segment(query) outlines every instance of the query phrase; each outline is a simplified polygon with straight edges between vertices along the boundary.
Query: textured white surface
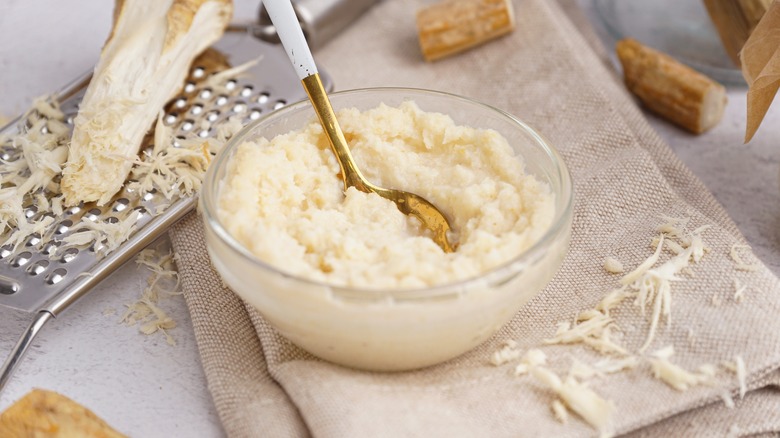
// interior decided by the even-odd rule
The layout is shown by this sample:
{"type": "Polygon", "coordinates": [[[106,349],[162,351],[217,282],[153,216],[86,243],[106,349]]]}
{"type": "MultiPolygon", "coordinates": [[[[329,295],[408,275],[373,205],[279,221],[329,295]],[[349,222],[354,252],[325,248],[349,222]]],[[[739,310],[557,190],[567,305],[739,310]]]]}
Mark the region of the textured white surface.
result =
{"type": "MultiPolygon", "coordinates": [[[[145,285],[146,273],[129,264],[117,272],[94,291],[45,328],[7,388],[0,396],[0,411],[33,387],[56,390],[86,405],[123,433],[139,437],[191,436],[207,437],[223,435],[205,384],[192,331],[182,297],[176,297],[166,303],[180,326],[171,331],[178,344],[172,347],[158,336],[147,337],[118,323],[119,315],[103,316],[104,309],[115,308],[120,314],[125,303],[133,302],[145,285]]],[[[780,104],[775,105],[751,144],[743,146],[745,88],[729,88],[729,104],[724,119],[714,130],[698,137],[689,135],[651,116],[650,122],[726,208],[761,258],[776,272],[780,274],[780,104]]],[[[0,114],[11,116],[26,108],[32,98],[60,88],[71,79],[92,68],[109,28],[112,3],[106,0],[75,0],[64,2],[45,0],[3,0],[0,4],[0,114]]],[[[29,315],[0,308],[0,360],[3,360],[29,321],[29,315]]],[[[258,1],[237,0],[237,20],[254,19],[258,1]]]]}

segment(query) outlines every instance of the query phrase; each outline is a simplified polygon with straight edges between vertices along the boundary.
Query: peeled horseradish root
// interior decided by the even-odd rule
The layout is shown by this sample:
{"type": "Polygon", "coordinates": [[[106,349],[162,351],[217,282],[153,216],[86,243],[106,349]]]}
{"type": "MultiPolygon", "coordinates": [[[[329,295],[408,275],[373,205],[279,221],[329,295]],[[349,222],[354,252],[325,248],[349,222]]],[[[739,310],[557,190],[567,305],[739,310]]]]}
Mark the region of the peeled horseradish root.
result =
{"type": "Polygon", "coordinates": [[[144,137],[166,102],[178,93],[196,56],[221,37],[232,15],[232,0],[116,0],[113,29],[104,47],[76,117],[67,162],[63,170],[61,189],[68,205],[96,201],[100,205],[107,203],[121,188],[130,171],[144,137]]]}
{"type": "Polygon", "coordinates": [[[727,100],[724,87],[708,77],[682,64],[670,56],[645,46],[632,39],[623,39],[617,43],[616,51],[623,68],[625,84],[632,93],[637,96],[648,109],[660,116],[695,134],[703,133],[718,124],[722,118],[727,100]]]}

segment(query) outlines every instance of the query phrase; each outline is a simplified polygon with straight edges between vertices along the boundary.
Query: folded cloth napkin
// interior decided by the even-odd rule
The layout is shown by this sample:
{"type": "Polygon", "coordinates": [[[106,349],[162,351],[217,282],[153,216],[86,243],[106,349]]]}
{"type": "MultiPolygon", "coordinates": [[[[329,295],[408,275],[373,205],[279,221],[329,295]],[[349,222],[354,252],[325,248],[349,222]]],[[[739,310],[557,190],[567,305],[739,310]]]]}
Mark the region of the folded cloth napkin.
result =
{"type": "MultiPolygon", "coordinates": [[[[672,361],[688,369],[743,357],[749,393],[730,410],[722,401],[724,391],[737,395],[738,381],[732,373],[720,372],[712,386],[701,385],[680,393],[654,378],[646,361],[633,369],[591,381],[591,388],[616,405],[615,432],[640,436],[738,434],[780,431],[780,371],[780,281],[763,266],[756,272],[737,272],[728,252],[733,244],[744,244],[743,237],[715,199],[654,133],[608,67],[555,1],[515,0],[517,27],[512,34],[472,51],[431,64],[423,62],[417,46],[413,15],[424,1],[406,0],[380,3],[318,53],[318,61],[327,66],[339,89],[379,86],[407,86],[442,90],[471,97],[508,111],[542,132],[561,152],[573,175],[576,197],[571,248],[556,278],[492,339],[467,354],[440,365],[405,373],[373,373],[353,370],[318,360],[281,337],[252,309],[226,289],[207,259],[200,218],[193,214],[174,227],[170,234],[178,259],[180,275],[210,391],[226,433],[232,436],[553,436],[592,436],[597,432],[574,415],[565,425],[555,421],[549,407],[555,396],[531,376],[514,376],[513,366],[493,367],[487,360],[505,339],[516,340],[522,350],[539,347],[548,354],[551,369],[564,376],[574,357],[589,363],[602,357],[581,345],[543,345],[543,339],[553,336],[558,321],[569,321],[581,310],[593,308],[618,280],[603,269],[603,259],[610,254],[632,268],[647,258],[660,214],[691,218],[692,225],[712,225],[703,235],[710,252],[694,267],[695,275],[673,285],[672,326],[662,324],[650,351],[672,344],[676,351],[672,361]],[[750,286],[742,303],[733,300],[735,276],[750,286]],[[713,305],[713,295],[721,299],[721,306],[713,305]]],[[[614,312],[617,324],[625,330],[624,344],[636,351],[647,335],[648,322],[629,301],[614,312]]],[[[748,263],[760,263],[748,255],[748,263]]]]}

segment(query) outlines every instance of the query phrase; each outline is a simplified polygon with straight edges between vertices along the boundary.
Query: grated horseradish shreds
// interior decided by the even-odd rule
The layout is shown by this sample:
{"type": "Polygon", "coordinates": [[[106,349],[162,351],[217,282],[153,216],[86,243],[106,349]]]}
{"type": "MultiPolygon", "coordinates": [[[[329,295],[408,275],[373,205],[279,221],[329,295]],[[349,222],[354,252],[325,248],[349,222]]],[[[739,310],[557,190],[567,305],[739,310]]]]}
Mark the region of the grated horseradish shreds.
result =
{"type": "Polygon", "coordinates": [[[553,372],[541,366],[534,366],[529,369],[532,375],[551,389],[561,400],[565,405],[589,424],[600,432],[602,436],[610,436],[614,435],[613,424],[613,416],[616,408],[612,401],[604,399],[591,389],[572,376],[562,380],[553,372]]]}
{"type": "Polygon", "coordinates": [[[495,366],[499,366],[519,358],[521,353],[517,346],[517,342],[510,340],[504,342],[501,348],[493,353],[490,359],[490,363],[495,366]]]}
{"type": "Polygon", "coordinates": [[[747,289],[747,285],[741,283],[739,279],[735,278],[733,279],[735,291],[733,298],[737,303],[741,303],[744,299],[744,293],[747,289]]]}
{"type": "MultiPolygon", "coordinates": [[[[70,139],[70,129],[55,97],[38,97],[29,109],[20,119],[16,133],[0,136],[0,142],[20,152],[19,158],[11,161],[1,161],[3,166],[0,176],[0,246],[11,245],[13,253],[32,235],[51,237],[51,227],[64,212],[64,197],[56,181],[67,158],[70,139]],[[25,204],[34,201],[36,213],[28,218],[25,214],[25,204]]],[[[133,159],[131,174],[136,181],[128,183],[128,189],[138,191],[142,196],[156,190],[169,199],[176,195],[188,196],[199,189],[212,156],[222,148],[228,139],[244,126],[236,116],[216,126],[215,138],[204,139],[198,138],[178,140],[175,148],[172,131],[158,118],[155,128],[153,152],[133,159]]],[[[63,238],[64,246],[57,249],[61,251],[69,246],[82,247],[99,242],[98,256],[106,255],[129,238],[139,217],[133,213],[115,223],[95,223],[84,216],[69,228],[77,231],[63,238]]],[[[234,75],[240,74],[253,65],[254,61],[213,75],[205,80],[210,82],[225,81],[234,75]]],[[[152,214],[159,214],[164,211],[167,205],[159,205],[152,214]]]]}
{"type": "Polygon", "coordinates": [[[717,295],[713,295],[711,298],[711,302],[713,306],[718,307],[720,307],[722,303],[722,299],[717,295]]]}
{"type": "Polygon", "coordinates": [[[620,346],[610,339],[611,330],[616,326],[612,318],[598,311],[593,312],[588,311],[578,314],[578,323],[572,324],[566,321],[558,323],[558,328],[554,337],[543,341],[546,344],[563,344],[584,343],[599,352],[605,354],[615,354],[624,355],[628,354],[627,350],[620,346]]]}
{"type": "Polygon", "coordinates": [[[558,399],[555,399],[551,404],[551,408],[553,412],[554,417],[563,424],[566,424],[568,421],[568,412],[565,405],[558,399]]]}
{"type": "Polygon", "coordinates": [[[54,99],[41,97],[35,100],[31,108],[25,113],[17,127],[18,135],[4,139],[5,143],[20,153],[21,157],[12,161],[2,160],[3,168],[0,183],[0,237],[3,241],[1,245],[12,244],[15,251],[19,244],[31,234],[40,233],[53,222],[53,218],[37,215],[38,219],[28,220],[24,213],[23,205],[26,196],[34,198],[40,190],[58,193],[59,185],[53,182],[54,177],[61,172],[62,166],[67,157],[67,128],[64,124],[64,115],[54,99]],[[62,126],[65,126],[65,134],[62,133],[62,126]]]}
{"type": "Polygon", "coordinates": [[[204,84],[213,90],[218,93],[228,91],[227,87],[225,87],[225,83],[230,79],[242,77],[245,72],[259,63],[263,59],[262,55],[254,59],[234,67],[224,70],[212,75],[208,78],[206,80],[204,84]]]}
{"type": "Polygon", "coordinates": [[[558,328],[554,337],[543,341],[547,344],[562,344],[583,343],[603,354],[609,354],[628,355],[627,351],[611,339],[612,330],[618,328],[610,316],[610,310],[616,307],[629,297],[634,295],[623,287],[609,292],[594,308],[579,313],[574,324],[565,321],[558,324],[558,328]]]}
{"type": "Polygon", "coordinates": [[[641,314],[645,315],[647,305],[652,306],[648,336],[644,344],[640,347],[639,352],[644,352],[651,344],[662,316],[665,316],[667,325],[671,325],[671,317],[672,283],[681,280],[677,275],[684,269],[688,268],[691,263],[698,263],[708,250],[704,244],[700,234],[709,227],[702,226],[689,233],[679,226],[688,224],[688,219],[675,219],[666,217],[668,222],[659,227],[659,231],[667,233],[668,237],[663,234],[659,237],[658,245],[654,254],[633,271],[621,279],[621,284],[626,285],[638,293],[634,304],[640,307],[641,314]],[[678,248],[671,249],[676,255],[656,268],[651,268],[658,260],[665,240],[669,241],[673,238],[677,238],[680,242],[674,242],[683,250],[680,252],[674,251],[678,248]]]}
{"type": "Polygon", "coordinates": [[[515,371],[515,375],[518,376],[523,375],[528,373],[532,367],[538,366],[546,364],[546,357],[545,353],[538,349],[529,349],[526,353],[521,359],[521,363],[516,366],[515,371]]]}
{"type": "Polygon", "coordinates": [[[729,254],[735,264],[735,269],[737,270],[753,272],[760,269],[760,265],[756,264],[749,264],[744,261],[740,255],[739,252],[740,249],[744,249],[751,250],[750,246],[742,244],[738,244],[734,243],[731,247],[729,254]]]}
{"type": "MultiPolygon", "coordinates": [[[[690,220],[665,217],[666,222],[657,228],[662,234],[652,240],[654,251],[652,255],[620,280],[621,287],[608,292],[595,307],[578,313],[573,322],[565,321],[559,323],[554,337],[544,340],[548,344],[566,344],[583,343],[603,354],[616,354],[592,364],[573,359],[566,382],[562,382],[558,376],[538,364],[532,365],[521,362],[516,369],[516,376],[530,372],[559,393],[567,381],[577,383],[634,368],[640,364],[640,357],[631,355],[622,347],[609,340],[610,329],[619,329],[610,315],[610,311],[618,306],[627,298],[633,298],[643,315],[648,307],[652,309],[647,339],[638,352],[642,352],[652,343],[659,321],[663,315],[670,324],[671,298],[671,284],[682,280],[678,274],[694,277],[691,265],[699,262],[710,250],[703,241],[702,234],[709,226],[701,226],[689,232],[685,230],[690,220]],[[671,258],[657,266],[665,247],[671,254],[671,258]]],[[[669,361],[674,353],[672,345],[652,353],[648,359],[653,376],[679,391],[684,391],[693,386],[714,384],[717,368],[710,364],[701,365],[694,371],[687,370],[669,361]]],[[[722,365],[736,374],[740,385],[739,393],[742,397],[746,390],[746,369],[741,357],[737,356],[733,362],[727,362],[722,365]]],[[[566,422],[560,408],[572,405],[557,400],[550,406],[557,421],[566,422]]],[[[747,286],[734,278],[734,300],[741,301],[747,286]]],[[[724,390],[720,395],[728,409],[735,407],[730,392],[724,390]]],[[[751,270],[751,265],[746,265],[732,247],[732,257],[740,268],[751,270]]],[[[695,339],[694,329],[689,328],[686,333],[689,344],[694,345],[695,339]]],[[[720,304],[720,297],[713,294],[713,301],[720,304]]],[[[605,270],[609,270],[605,260],[605,270]]]]}
{"type": "Polygon", "coordinates": [[[595,377],[600,378],[608,375],[635,368],[639,363],[639,359],[635,356],[628,356],[620,358],[609,357],[600,360],[592,364],[587,364],[582,362],[575,358],[572,360],[572,364],[569,371],[570,375],[582,381],[590,379],[595,377]]]}
{"type": "Polygon", "coordinates": [[[623,264],[618,260],[612,257],[606,257],[604,264],[604,269],[611,273],[623,273],[624,269],[623,264]]]}
{"type": "Polygon", "coordinates": [[[147,268],[152,273],[147,280],[148,285],[144,290],[140,298],[133,303],[126,305],[127,309],[119,321],[129,326],[139,325],[139,331],[147,336],[159,331],[164,335],[169,345],[175,345],[175,339],[166,331],[176,327],[176,323],[159,305],[160,299],[167,296],[179,295],[178,289],[179,283],[178,274],[175,268],[174,255],[172,251],[163,254],[155,249],[145,249],[139,253],[136,259],[136,263],[147,268]]]}
{"type": "Polygon", "coordinates": [[[739,395],[741,400],[747,392],[746,377],[746,371],[745,364],[743,359],[740,355],[736,355],[733,362],[731,361],[725,361],[721,363],[722,367],[731,372],[735,374],[737,378],[739,386],[739,395]]]}
{"type": "Polygon", "coordinates": [[[662,381],[674,389],[680,391],[684,391],[693,386],[704,384],[708,384],[712,382],[715,374],[715,368],[710,365],[703,365],[695,372],[691,372],[679,366],[674,364],[669,360],[674,353],[674,348],[670,345],[651,354],[652,357],[649,359],[654,377],[662,381]]]}
{"type": "Polygon", "coordinates": [[[726,390],[723,390],[720,394],[720,396],[725,405],[728,409],[732,409],[736,406],[735,405],[733,398],[730,392],[726,390]]]}

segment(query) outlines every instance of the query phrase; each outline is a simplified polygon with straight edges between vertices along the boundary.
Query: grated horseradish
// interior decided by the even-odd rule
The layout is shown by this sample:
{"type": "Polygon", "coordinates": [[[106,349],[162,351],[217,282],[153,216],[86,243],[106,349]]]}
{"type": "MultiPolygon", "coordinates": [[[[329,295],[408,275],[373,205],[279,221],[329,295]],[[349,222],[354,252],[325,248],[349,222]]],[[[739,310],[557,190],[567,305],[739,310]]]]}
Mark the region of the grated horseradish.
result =
{"type": "Polygon", "coordinates": [[[410,191],[423,196],[448,215],[460,245],[455,253],[446,254],[431,239],[425,236],[417,219],[406,216],[389,200],[351,188],[344,193],[337,162],[328,146],[321,126],[315,121],[298,131],[241,145],[229,164],[218,207],[218,217],[230,234],[258,258],[289,274],[336,285],[392,289],[419,288],[475,277],[510,260],[535,243],[549,227],[554,217],[554,198],[548,185],[525,172],[522,160],[502,136],[495,131],[458,126],[447,115],[424,112],[410,101],[395,108],[383,105],[364,112],[353,109],[340,111],[338,117],[359,168],[376,185],[410,191]]]}

